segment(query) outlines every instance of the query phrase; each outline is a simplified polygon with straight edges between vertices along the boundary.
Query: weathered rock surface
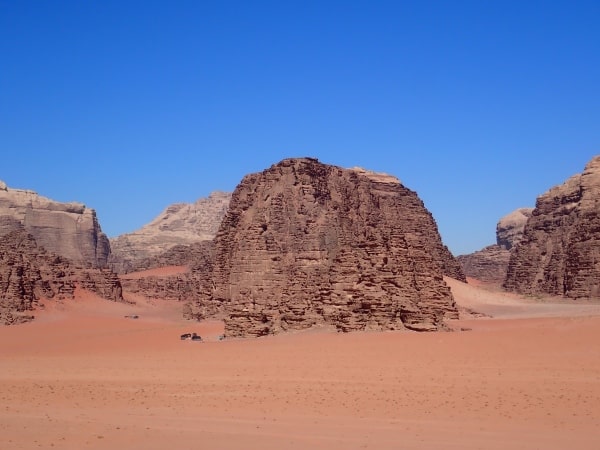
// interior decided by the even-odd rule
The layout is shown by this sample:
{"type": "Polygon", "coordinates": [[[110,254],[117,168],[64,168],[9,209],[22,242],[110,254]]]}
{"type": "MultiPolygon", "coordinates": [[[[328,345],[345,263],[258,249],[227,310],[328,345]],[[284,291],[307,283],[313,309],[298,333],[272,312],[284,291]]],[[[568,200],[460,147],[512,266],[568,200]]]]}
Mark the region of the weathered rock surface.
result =
{"type": "Polygon", "coordinates": [[[526,222],[532,213],[533,208],[520,208],[501,218],[496,227],[496,235],[497,243],[486,247],[481,250],[470,254],[457,256],[457,258],[467,276],[489,283],[500,285],[504,282],[510,257],[510,250],[521,240],[526,222]]]}
{"type": "Polygon", "coordinates": [[[596,156],[587,165],[583,173],[573,176],[563,184],[552,188],[537,199],[535,208],[527,223],[521,241],[513,248],[504,285],[506,289],[526,294],[553,294],[575,299],[600,298],[600,156],[596,156]]]}
{"type": "Polygon", "coordinates": [[[60,300],[73,298],[76,286],[82,288],[114,301],[122,301],[121,285],[116,274],[106,269],[77,267],[65,258],[51,253],[39,246],[33,236],[23,229],[10,232],[0,238],[0,324],[13,324],[33,320],[32,312],[40,299],[51,299],[60,300]]]}
{"type": "Polygon", "coordinates": [[[213,241],[202,241],[186,246],[175,246],[157,257],[148,259],[141,263],[144,269],[149,269],[172,266],[185,266],[189,267],[189,272],[172,275],[142,275],[134,273],[120,275],[123,290],[127,293],[138,294],[148,298],[183,302],[184,318],[199,320],[220,314],[219,304],[213,303],[196,303],[198,299],[206,296],[206,292],[210,289],[210,280],[213,264],[213,241]]]}
{"type": "Polygon", "coordinates": [[[120,273],[135,271],[143,269],[148,260],[159,256],[174,246],[189,245],[197,242],[213,240],[229,204],[231,194],[223,192],[213,192],[206,198],[199,199],[193,204],[180,203],[169,206],[158,216],[154,220],[137,231],[119,236],[111,239],[111,252],[110,264],[113,269],[120,273]]]}
{"type": "Polygon", "coordinates": [[[506,272],[510,257],[510,251],[498,245],[490,245],[480,250],[470,254],[464,255],[460,255],[456,258],[461,264],[465,274],[469,277],[491,284],[501,285],[506,277],[506,272]]]}
{"type": "Polygon", "coordinates": [[[51,252],[69,259],[75,263],[92,267],[106,267],[110,250],[110,245],[107,237],[101,230],[95,211],[79,203],[60,203],[41,196],[32,191],[8,188],[5,183],[0,183],[0,237],[16,230],[23,229],[33,236],[38,244],[51,252]]]}
{"type": "Polygon", "coordinates": [[[341,331],[403,329],[432,331],[442,329],[444,317],[457,317],[457,309],[450,290],[443,280],[444,274],[465,280],[460,266],[442,243],[435,221],[416,194],[405,187],[394,177],[358,169],[347,169],[323,164],[311,158],[285,160],[262,172],[246,176],[234,192],[229,208],[214,241],[214,265],[209,283],[210,291],[196,306],[210,305],[228,313],[225,332],[229,336],[259,336],[286,330],[303,329],[316,325],[331,325],[341,331]]]}
{"type": "Polygon", "coordinates": [[[201,241],[188,245],[177,245],[156,256],[151,257],[140,261],[136,264],[136,270],[141,271],[156,268],[171,266],[188,266],[193,271],[199,266],[204,267],[209,259],[212,258],[213,248],[213,240],[201,241]]]}
{"type": "Polygon", "coordinates": [[[496,227],[496,237],[498,246],[506,250],[510,250],[521,241],[526,223],[533,213],[533,208],[520,208],[501,218],[496,227]]]}

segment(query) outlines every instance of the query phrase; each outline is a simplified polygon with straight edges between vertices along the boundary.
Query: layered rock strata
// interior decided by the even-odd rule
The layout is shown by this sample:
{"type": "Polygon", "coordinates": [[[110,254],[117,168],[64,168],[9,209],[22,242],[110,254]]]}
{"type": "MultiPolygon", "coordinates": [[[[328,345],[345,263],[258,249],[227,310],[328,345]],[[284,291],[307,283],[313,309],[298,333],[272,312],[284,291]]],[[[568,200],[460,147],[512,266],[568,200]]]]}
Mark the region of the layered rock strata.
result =
{"type": "Polygon", "coordinates": [[[39,246],[33,236],[24,230],[17,230],[0,237],[0,324],[14,324],[31,320],[37,303],[41,299],[73,299],[76,286],[83,288],[110,300],[123,301],[121,286],[116,274],[106,269],[76,267],[63,257],[51,253],[39,246]]]}
{"type": "Polygon", "coordinates": [[[226,331],[227,336],[260,336],[287,330],[305,329],[317,325],[330,325],[341,331],[406,329],[428,331],[443,329],[443,318],[457,317],[457,309],[450,290],[443,280],[444,273],[459,279],[466,279],[459,265],[442,243],[435,221],[416,194],[402,185],[397,178],[360,169],[347,169],[323,164],[311,158],[285,160],[262,172],[246,176],[234,192],[229,208],[214,241],[214,263],[208,296],[199,302],[199,306],[208,304],[227,312],[226,331]]]}
{"type": "Polygon", "coordinates": [[[60,203],[41,196],[32,191],[8,188],[5,183],[0,182],[0,237],[16,230],[23,229],[33,236],[38,244],[47,250],[70,260],[77,264],[92,267],[105,267],[110,253],[110,245],[107,237],[101,230],[95,211],[79,203],[60,203]]]}
{"type": "Polygon", "coordinates": [[[496,227],[496,237],[497,243],[486,247],[476,252],[466,255],[460,255],[457,258],[467,276],[482,281],[493,284],[500,285],[504,282],[510,257],[511,249],[521,240],[526,222],[532,213],[533,208],[520,208],[501,218],[496,227]]]}
{"type": "Polygon", "coordinates": [[[159,257],[171,248],[178,246],[185,246],[199,242],[213,240],[229,204],[231,193],[217,192],[212,193],[206,198],[202,198],[191,204],[181,203],[170,205],[158,216],[154,220],[137,231],[119,236],[111,239],[111,252],[110,264],[114,271],[121,273],[142,270],[150,259],[159,257]]]}
{"type": "Polygon", "coordinates": [[[600,299],[600,156],[596,156],[587,164],[583,173],[573,176],[563,184],[552,188],[537,199],[535,209],[525,228],[522,239],[514,248],[511,255],[504,287],[509,290],[525,294],[545,294],[558,295],[574,299],[600,299]]]}

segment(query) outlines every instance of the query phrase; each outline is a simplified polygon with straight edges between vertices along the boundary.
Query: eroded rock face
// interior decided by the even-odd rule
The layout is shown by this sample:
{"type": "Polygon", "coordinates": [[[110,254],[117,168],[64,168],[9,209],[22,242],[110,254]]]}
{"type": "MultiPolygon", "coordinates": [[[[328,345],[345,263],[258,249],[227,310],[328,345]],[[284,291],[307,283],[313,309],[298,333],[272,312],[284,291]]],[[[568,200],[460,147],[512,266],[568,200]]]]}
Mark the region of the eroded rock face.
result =
{"type": "Polygon", "coordinates": [[[333,326],[342,331],[404,329],[433,331],[443,328],[443,318],[457,316],[457,310],[450,290],[443,280],[445,272],[464,280],[461,268],[441,241],[435,221],[416,194],[405,187],[394,177],[358,169],[348,169],[322,164],[313,158],[287,159],[262,172],[246,176],[234,192],[229,208],[214,241],[215,254],[210,294],[198,304],[217,305],[229,314],[226,320],[226,335],[231,336],[257,336],[322,324],[333,326]]]}
{"type": "Polygon", "coordinates": [[[175,246],[184,246],[199,242],[213,240],[229,204],[231,194],[224,192],[213,192],[206,198],[199,199],[193,204],[180,203],[169,206],[158,216],[154,220],[137,231],[119,236],[111,239],[111,252],[110,264],[114,271],[121,273],[142,270],[149,260],[158,257],[175,246]]]}
{"type": "Polygon", "coordinates": [[[476,252],[470,254],[457,256],[457,258],[467,276],[489,283],[500,285],[504,282],[510,257],[510,250],[521,240],[526,222],[532,213],[533,208],[519,208],[499,220],[496,229],[496,235],[497,243],[486,247],[476,252]]]}
{"type": "Polygon", "coordinates": [[[520,208],[501,218],[496,227],[496,237],[498,246],[506,250],[511,250],[515,245],[519,243],[522,238],[525,226],[528,220],[531,216],[533,212],[533,208],[520,208]]]}
{"type": "Polygon", "coordinates": [[[510,251],[500,246],[495,244],[486,247],[473,253],[465,255],[459,255],[457,258],[467,276],[487,283],[495,284],[499,286],[502,284],[506,276],[506,272],[510,257],[510,251]]]}
{"type": "Polygon", "coordinates": [[[222,311],[219,304],[210,302],[198,303],[198,299],[206,296],[206,292],[210,290],[213,261],[213,241],[202,241],[186,246],[176,246],[156,257],[151,258],[140,263],[144,269],[148,269],[171,266],[187,266],[190,270],[186,273],[159,276],[155,275],[125,274],[120,275],[123,288],[126,293],[138,294],[148,298],[183,302],[183,314],[185,318],[198,320],[219,315],[222,311]]]}
{"type": "Polygon", "coordinates": [[[40,247],[32,235],[23,229],[9,232],[0,238],[0,324],[16,324],[34,319],[32,313],[38,301],[42,298],[60,300],[73,298],[76,287],[81,287],[112,301],[122,301],[121,286],[116,274],[106,269],[77,267],[65,258],[51,253],[40,247]]]}
{"type": "Polygon", "coordinates": [[[596,156],[588,163],[583,173],[572,177],[563,184],[553,188],[537,198],[536,207],[528,221],[521,242],[514,247],[511,255],[504,287],[509,290],[527,294],[545,294],[559,295],[575,299],[600,297],[600,156],[596,156]]]}
{"type": "Polygon", "coordinates": [[[90,209],[79,203],[60,203],[41,196],[32,191],[8,188],[4,182],[0,186],[0,236],[4,236],[12,231],[23,229],[32,235],[38,244],[51,252],[69,259],[75,263],[92,267],[105,267],[110,253],[110,245],[107,237],[102,232],[94,210],[90,209]]]}

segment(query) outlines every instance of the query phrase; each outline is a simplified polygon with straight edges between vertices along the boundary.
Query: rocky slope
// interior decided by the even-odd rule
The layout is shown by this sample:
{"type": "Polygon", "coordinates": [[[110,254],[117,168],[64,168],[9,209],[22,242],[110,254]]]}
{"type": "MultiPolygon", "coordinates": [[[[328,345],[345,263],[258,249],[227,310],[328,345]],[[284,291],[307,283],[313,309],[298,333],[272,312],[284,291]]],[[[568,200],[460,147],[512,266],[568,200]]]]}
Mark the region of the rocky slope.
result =
{"type": "Polygon", "coordinates": [[[583,173],[573,176],[563,184],[552,188],[537,199],[535,209],[525,228],[522,240],[514,248],[511,255],[504,287],[509,290],[527,294],[546,294],[559,295],[574,299],[585,298],[600,298],[600,156],[596,156],[587,164],[583,173]]]}
{"type": "Polygon", "coordinates": [[[5,183],[0,182],[0,237],[16,230],[23,229],[34,237],[37,243],[48,251],[66,258],[77,264],[93,267],[106,267],[110,250],[108,238],[102,232],[94,211],[79,203],[60,203],[41,196],[32,191],[8,188],[5,183]]]}
{"type": "Polygon", "coordinates": [[[467,276],[489,283],[500,285],[504,282],[510,257],[511,249],[521,240],[526,222],[532,213],[533,208],[521,208],[501,218],[496,227],[496,234],[497,244],[488,246],[481,250],[470,254],[457,256],[457,258],[467,276]]]}
{"type": "Polygon", "coordinates": [[[333,326],[342,331],[374,329],[440,330],[445,317],[457,317],[457,309],[448,286],[443,281],[444,273],[460,279],[465,278],[459,265],[442,243],[435,221],[416,194],[405,187],[394,177],[358,169],[347,169],[323,164],[311,158],[285,160],[262,172],[246,176],[234,191],[229,208],[214,241],[214,265],[209,282],[210,292],[196,304],[197,309],[209,305],[227,312],[226,329],[227,336],[260,336],[285,330],[302,329],[321,324],[333,326]]]}
{"type": "Polygon", "coordinates": [[[33,319],[32,313],[40,299],[49,299],[60,300],[73,298],[76,286],[91,291],[109,300],[123,301],[121,286],[116,274],[107,269],[87,268],[74,265],[63,257],[51,253],[39,246],[32,235],[22,229],[13,231],[0,237],[0,324],[12,324],[24,322],[33,319]]]}
{"type": "Polygon", "coordinates": [[[110,239],[111,253],[110,264],[113,270],[121,273],[144,269],[149,259],[157,257],[173,247],[192,244],[197,242],[213,240],[229,204],[231,194],[223,192],[213,192],[206,198],[202,198],[191,204],[181,203],[169,206],[158,216],[154,220],[137,231],[110,239]]]}

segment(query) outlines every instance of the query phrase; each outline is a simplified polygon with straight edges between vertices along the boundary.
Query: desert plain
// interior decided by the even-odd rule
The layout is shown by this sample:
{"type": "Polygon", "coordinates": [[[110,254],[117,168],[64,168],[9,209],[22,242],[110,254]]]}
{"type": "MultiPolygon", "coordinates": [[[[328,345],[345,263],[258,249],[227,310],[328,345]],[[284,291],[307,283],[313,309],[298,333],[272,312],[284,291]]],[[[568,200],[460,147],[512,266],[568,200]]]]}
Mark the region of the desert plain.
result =
{"type": "MultiPolygon", "coordinates": [[[[325,328],[253,339],[217,339],[223,332],[222,321],[193,322],[182,319],[178,303],[125,297],[136,304],[113,303],[81,290],[74,301],[45,301],[32,323],[0,328],[0,449],[367,449],[600,449],[600,305],[561,300],[520,297],[477,284],[473,279],[469,285],[447,278],[457,302],[465,312],[460,320],[447,322],[451,332],[369,332],[339,333],[325,328]],[[180,334],[197,331],[204,341],[181,341],[180,334]],[[469,314],[470,309],[486,315],[469,314]]],[[[178,268],[165,268],[172,274],[178,268]]]]}

